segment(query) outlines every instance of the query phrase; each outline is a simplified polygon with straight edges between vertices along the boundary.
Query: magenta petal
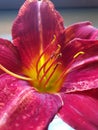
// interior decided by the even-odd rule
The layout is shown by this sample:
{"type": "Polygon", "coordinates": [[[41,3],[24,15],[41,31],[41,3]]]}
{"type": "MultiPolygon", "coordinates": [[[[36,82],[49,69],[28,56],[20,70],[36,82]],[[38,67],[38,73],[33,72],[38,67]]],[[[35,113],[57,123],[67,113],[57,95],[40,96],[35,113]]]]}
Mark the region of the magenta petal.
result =
{"type": "Polygon", "coordinates": [[[88,58],[90,58],[94,56],[97,56],[98,54],[98,50],[97,52],[98,48],[98,40],[93,40],[81,39],[77,38],[73,40],[66,45],[65,48],[63,48],[61,52],[62,54],[61,60],[62,64],[66,67],[69,63],[70,65],[70,61],[71,63],[75,55],[79,52],[84,52],[84,53],[83,55],[79,55],[75,60],[76,63],[76,61],[79,62],[88,58]]]}
{"type": "Polygon", "coordinates": [[[98,89],[96,90],[95,90],[93,94],[95,96],[93,96],[90,94],[85,93],[84,95],[80,94],[67,94],[62,96],[64,100],[64,105],[61,110],[60,108],[59,116],[67,123],[77,130],[97,130],[98,128],[98,89]]]}
{"type": "Polygon", "coordinates": [[[98,50],[98,40],[72,40],[74,41],[68,44],[67,45],[65,49],[66,55],[61,55],[63,56],[62,58],[63,66],[65,63],[65,67],[73,61],[71,60],[74,60],[74,61],[70,67],[70,71],[67,76],[66,75],[65,81],[61,90],[62,91],[70,92],[77,91],[90,90],[88,89],[98,88],[98,50]],[[84,53],[83,55],[79,55],[76,59],[73,59],[74,56],[76,54],[81,51],[85,52],[84,53]],[[63,60],[64,58],[64,62],[63,60]]]}
{"type": "Polygon", "coordinates": [[[66,43],[67,43],[74,39],[74,38],[89,39],[97,39],[98,35],[98,29],[97,29],[94,27],[93,27],[91,23],[87,21],[88,22],[82,22],[76,23],[72,25],[70,25],[70,26],[66,28],[65,32],[66,38],[66,43]]]}
{"type": "Polygon", "coordinates": [[[93,89],[98,88],[98,60],[97,63],[93,63],[83,67],[84,68],[77,69],[73,71],[68,74],[61,90],[63,92],[73,92],[80,91],[89,90],[93,89]]]}
{"type": "Polygon", "coordinates": [[[59,14],[54,8],[53,4],[50,1],[46,0],[39,1],[37,0],[26,0],[26,1],[23,6],[22,6],[16,19],[13,25],[12,32],[14,44],[17,46],[20,52],[21,57],[24,64],[24,65],[28,67],[28,64],[31,64],[34,60],[34,58],[38,57],[42,51],[46,48],[46,46],[50,44],[54,38],[54,34],[56,37],[56,42],[58,41],[60,36],[64,31],[63,21],[61,16],[59,14]]]}
{"type": "MultiPolygon", "coordinates": [[[[17,50],[16,47],[14,47],[12,43],[9,41],[4,39],[0,39],[0,64],[2,65],[9,70],[13,71],[14,72],[19,72],[21,69],[21,64],[19,55],[17,50]]],[[[4,73],[0,68],[0,74],[3,73],[4,73]]]]}
{"type": "Polygon", "coordinates": [[[0,78],[0,130],[38,130],[38,129],[41,130],[47,129],[48,125],[58,111],[58,110],[61,106],[61,101],[59,97],[55,95],[46,94],[42,94],[37,92],[24,81],[21,81],[14,78],[10,76],[6,75],[2,75],[0,78]]]}

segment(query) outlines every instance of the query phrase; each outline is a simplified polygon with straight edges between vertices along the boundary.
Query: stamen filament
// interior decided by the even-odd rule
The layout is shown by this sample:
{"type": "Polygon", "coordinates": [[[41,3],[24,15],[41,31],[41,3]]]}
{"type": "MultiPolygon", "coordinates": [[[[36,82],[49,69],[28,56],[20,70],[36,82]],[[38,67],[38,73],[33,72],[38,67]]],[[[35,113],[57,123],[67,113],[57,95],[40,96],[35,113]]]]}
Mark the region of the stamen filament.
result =
{"type": "Polygon", "coordinates": [[[41,67],[38,71],[37,75],[37,79],[39,79],[39,76],[42,69],[43,69],[45,73],[45,68],[47,64],[51,59],[51,57],[48,58],[48,59],[41,67]]]}
{"type": "Polygon", "coordinates": [[[50,79],[53,75],[55,71],[59,64],[60,63],[56,64],[56,65],[50,75],[46,81],[44,85],[44,89],[46,87],[50,79]]]}
{"type": "Polygon", "coordinates": [[[45,72],[39,81],[40,84],[44,78],[53,65],[54,65],[56,61],[57,60],[53,61],[45,72]]]}
{"type": "Polygon", "coordinates": [[[38,74],[38,66],[41,58],[45,53],[45,51],[46,53],[49,48],[49,46],[50,48],[52,44],[53,45],[56,40],[56,36],[54,34],[53,39],[51,42],[45,49],[41,54],[38,59],[36,65],[36,71],[38,74]]]}
{"type": "Polygon", "coordinates": [[[14,73],[15,72],[11,72],[11,71],[7,69],[3,66],[0,64],[0,69],[4,71],[6,73],[14,77],[22,80],[31,81],[33,79],[26,77],[22,76],[14,73]]]}
{"type": "Polygon", "coordinates": [[[48,49],[50,45],[49,44],[41,54],[38,59],[36,65],[36,71],[38,74],[38,66],[41,58],[45,53],[48,49]]]}
{"type": "Polygon", "coordinates": [[[73,59],[69,65],[65,68],[59,77],[55,82],[54,84],[56,84],[62,80],[64,79],[65,75],[66,75],[74,68],[72,67],[71,67],[73,63],[74,63],[76,58],[80,55],[82,55],[86,53],[82,51],[81,51],[77,53],[73,56],[73,59]]]}
{"type": "Polygon", "coordinates": [[[45,68],[49,61],[55,57],[58,58],[60,56],[62,56],[61,52],[60,54],[52,54],[48,59],[41,67],[38,71],[37,79],[39,79],[39,75],[42,69],[44,70],[44,74],[45,72],[45,68]]]}
{"type": "Polygon", "coordinates": [[[54,84],[56,84],[60,82],[64,79],[65,75],[67,75],[71,70],[71,68],[70,68],[73,62],[73,60],[69,66],[68,64],[68,68],[67,66],[60,75],[58,79],[56,80],[54,84]]]}

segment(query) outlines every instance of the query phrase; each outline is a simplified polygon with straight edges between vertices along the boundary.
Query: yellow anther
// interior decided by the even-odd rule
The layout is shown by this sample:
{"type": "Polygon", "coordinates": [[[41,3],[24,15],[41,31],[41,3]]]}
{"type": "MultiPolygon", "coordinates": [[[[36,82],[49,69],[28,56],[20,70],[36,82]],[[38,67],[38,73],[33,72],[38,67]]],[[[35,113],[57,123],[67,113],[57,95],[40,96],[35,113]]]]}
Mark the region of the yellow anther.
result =
{"type": "Polygon", "coordinates": [[[59,54],[60,52],[61,47],[58,43],[56,51],[54,53],[55,56],[59,54]]]}
{"type": "Polygon", "coordinates": [[[62,49],[61,48],[61,45],[60,44],[56,45],[58,46],[58,50],[62,49]]]}
{"type": "Polygon", "coordinates": [[[59,53],[58,55],[58,59],[60,57],[62,57],[62,53],[59,53]]]}
{"type": "Polygon", "coordinates": [[[81,55],[85,54],[85,52],[81,51],[77,53],[76,53],[73,58],[77,58],[80,54],[81,55]]]}
{"type": "Polygon", "coordinates": [[[56,35],[53,35],[53,41],[52,39],[51,44],[55,44],[54,43],[56,40],[56,35]]]}
{"type": "Polygon", "coordinates": [[[15,72],[11,72],[11,71],[7,69],[3,66],[0,64],[0,69],[6,73],[14,77],[22,80],[31,81],[33,79],[26,77],[22,76],[14,73],[15,72]]]}

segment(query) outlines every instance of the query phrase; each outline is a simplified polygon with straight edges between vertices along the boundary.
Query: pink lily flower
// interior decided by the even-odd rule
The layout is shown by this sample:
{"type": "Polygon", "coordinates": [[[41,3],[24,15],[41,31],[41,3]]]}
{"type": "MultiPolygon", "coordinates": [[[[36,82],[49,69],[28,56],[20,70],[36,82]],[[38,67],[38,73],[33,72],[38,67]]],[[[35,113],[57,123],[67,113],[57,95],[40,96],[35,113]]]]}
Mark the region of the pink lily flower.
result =
{"type": "Polygon", "coordinates": [[[13,43],[5,39],[0,39],[0,130],[47,130],[49,124],[52,120],[56,114],[64,121],[77,130],[98,130],[98,39],[97,41],[98,34],[98,30],[92,26],[90,22],[84,22],[76,23],[68,27],[64,27],[63,19],[60,15],[55,9],[53,4],[48,0],[26,0],[19,12],[18,15],[13,24],[12,31],[12,35],[13,43]]]}

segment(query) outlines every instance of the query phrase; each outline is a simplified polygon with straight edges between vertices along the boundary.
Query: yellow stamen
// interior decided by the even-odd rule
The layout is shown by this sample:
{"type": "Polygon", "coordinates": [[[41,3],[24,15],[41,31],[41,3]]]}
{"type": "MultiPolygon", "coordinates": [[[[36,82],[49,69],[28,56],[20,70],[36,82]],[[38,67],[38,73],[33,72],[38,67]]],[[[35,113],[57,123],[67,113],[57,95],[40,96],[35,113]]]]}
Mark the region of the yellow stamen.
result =
{"type": "Polygon", "coordinates": [[[80,55],[82,55],[86,53],[82,51],[81,51],[77,53],[76,53],[73,58],[73,59],[69,65],[65,68],[59,77],[55,82],[54,85],[58,84],[63,81],[63,80],[65,77],[72,69],[71,67],[75,60],[75,58],[76,58],[80,55]]]}
{"type": "Polygon", "coordinates": [[[14,77],[22,80],[31,81],[32,79],[27,77],[21,76],[12,72],[11,71],[7,69],[3,66],[0,64],[0,69],[2,70],[8,74],[14,77]]]}
{"type": "MultiPolygon", "coordinates": [[[[46,47],[46,49],[43,51],[43,47],[41,46],[40,55],[36,64],[36,71],[38,73],[39,70],[41,71],[43,68],[43,67],[39,69],[38,66],[39,66],[39,62],[40,64],[43,64],[45,60],[45,59],[44,59],[45,57],[44,57],[45,54],[49,48],[51,47],[51,45],[53,45],[56,40],[56,36],[55,35],[53,35],[53,39],[50,44],[46,47]],[[41,69],[41,70],[40,69],[41,69]]],[[[49,60],[48,60],[49,61],[49,60]]],[[[42,65],[43,66],[43,65],[42,65]]]]}
{"type": "MultiPolygon", "coordinates": [[[[39,83],[41,83],[46,75],[47,75],[48,72],[49,72],[49,70],[51,70],[51,69],[56,62],[56,59],[50,65],[44,73],[39,81],[39,83]]],[[[56,66],[59,64],[58,62],[56,66]]],[[[56,70],[56,69],[53,69],[56,70]]],[[[55,67],[55,68],[57,68],[55,67]]],[[[48,81],[49,81],[49,80],[48,81]]]]}
{"type": "Polygon", "coordinates": [[[54,73],[55,73],[56,69],[58,66],[59,65],[62,63],[57,63],[59,64],[56,64],[53,70],[46,81],[44,85],[44,87],[46,87],[50,79],[50,77],[51,79],[54,73]]]}
{"type": "Polygon", "coordinates": [[[75,54],[73,58],[76,58],[80,55],[82,55],[86,53],[82,51],[79,51],[79,52],[75,54]]]}
{"type": "Polygon", "coordinates": [[[55,50],[54,55],[56,55],[60,53],[60,52],[61,47],[59,43],[57,46],[56,52],[55,50]]]}
{"type": "MultiPolygon", "coordinates": [[[[53,52],[53,54],[50,55],[50,57],[46,61],[42,59],[45,57],[43,55],[45,55],[45,53],[47,49],[51,46],[51,44],[54,44],[52,43],[46,48],[46,50],[43,51],[41,54],[40,57],[39,57],[36,65],[37,79],[39,79],[40,72],[41,73],[41,75],[44,75],[42,77],[44,77],[42,79],[46,76],[47,73],[46,73],[47,71],[45,71],[45,69],[50,60],[53,60],[54,61],[53,64],[53,65],[56,60],[63,55],[60,53],[61,46],[59,44],[57,45],[57,49],[55,50],[55,52],[53,52]],[[43,73],[41,73],[43,69],[43,73]],[[53,58],[55,59],[53,60],[53,58]],[[38,65],[40,66],[38,67],[38,65]],[[39,67],[41,67],[39,68],[39,67]],[[39,65],[40,64],[40,65],[39,65]]],[[[52,42],[54,42],[56,40],[56,36],[54,35],[54,38],[52,42]]],[[[50,65],[51,67],[49,67],[48,71],[51,69],[52,66],[50,65]]]]}

